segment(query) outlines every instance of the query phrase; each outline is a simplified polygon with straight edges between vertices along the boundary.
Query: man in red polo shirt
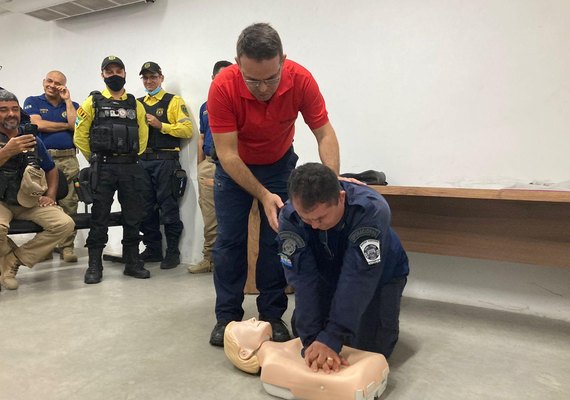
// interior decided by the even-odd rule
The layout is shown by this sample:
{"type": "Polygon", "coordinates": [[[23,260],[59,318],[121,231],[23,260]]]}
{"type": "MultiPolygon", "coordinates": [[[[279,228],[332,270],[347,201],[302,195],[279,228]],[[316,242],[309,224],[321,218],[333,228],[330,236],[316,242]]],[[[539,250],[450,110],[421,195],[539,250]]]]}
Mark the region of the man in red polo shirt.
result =
{"type": "Polygon", "coordinates": [[[214,198],[218,224],[217,238],[213,253],[214,263],[214,282],[217,296],[215,309],[217,321],[210,338],[211,345],[223,346],[224,327],[232,320],[240,321],[244,314],[242,303],[244,298],[243,291],[247,276],[247,236],[248,216],[254,197],[260,202],[261,221],[258,258],[256,269],[256,285],[260,292],[257,302],[260,320],[271,322],[274,341],[288,341],[291,335],[281,318],[287,307],[287,298],[284,292],[286,282],[277,251],[276,232],[278,228],[278,213],[287,197],[287,181],[298,160],[292,146],[295,129],[294,125],[299,112],[316,137],[321,162],[339,174],[339,148],[335,132],[329,121],[325,103],[317,84],[310,72],[295,62],[286,59],[278,33],[267,23],[258,23],[245,28],[238,38],[236,64],[226,68],[216,78],[211,85],[208,98],[208,114],[218,160],[215,176],[214,198]]]}

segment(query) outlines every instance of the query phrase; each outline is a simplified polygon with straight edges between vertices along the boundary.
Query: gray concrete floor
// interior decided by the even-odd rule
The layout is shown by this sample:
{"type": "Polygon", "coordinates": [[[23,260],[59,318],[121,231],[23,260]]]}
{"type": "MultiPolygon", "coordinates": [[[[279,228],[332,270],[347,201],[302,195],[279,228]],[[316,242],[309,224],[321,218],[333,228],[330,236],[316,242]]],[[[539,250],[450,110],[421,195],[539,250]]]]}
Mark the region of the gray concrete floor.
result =
{"type": "MultiPolygon", "coordinates": [[[[78,264],[60,264],[59,260],[47,261],[30,270],[23,268],[19,275],[20,289],[16,291],[3,290],[0,294],[0,399],[36,400],[67,399],[157,399],[166,400],[189,399],[269,399],[274,398],[265,393],[257,376],[248,375],[234,368],[226,359],[222,349],[208,345],[209,334],[215,322],[213,314],[214,294],[211,274],[189,275],[184,267],[162,272],[156,263],[148,265],[153,275],[150,280],[138,280],[123,276],[121,265],[105,262],[104,281],[97,285],[85,285],[82,280],[87,260],[83,252],[78,264]]],[[[570,324],[515,314],[435,302],[404,298],[401,316],[401,339],[390,361],[391,371],[388,388],[381,399],[549,399],[570,400],[570,324]]],[[[257,316],[254,296],[246,296],[246,318],[257,316]]],[[[290,295],[289,320],[294,299],[290,295]]]]}

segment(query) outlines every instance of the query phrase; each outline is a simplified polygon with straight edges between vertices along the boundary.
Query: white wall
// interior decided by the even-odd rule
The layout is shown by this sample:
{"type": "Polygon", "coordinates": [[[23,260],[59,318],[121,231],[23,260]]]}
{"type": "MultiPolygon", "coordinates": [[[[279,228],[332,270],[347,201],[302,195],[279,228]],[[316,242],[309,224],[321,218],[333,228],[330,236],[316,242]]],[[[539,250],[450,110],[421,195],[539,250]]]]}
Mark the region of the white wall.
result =
{"type": "MultiPolygon", "coordinates": [[[[81,102],[91,90],[103,88],[99,70],[101,60],[110,53],[121,57],[127,66],[127,89],[137,95],[144,93],[137,74],[142,62],[156,60],[164,69],[166,89],[182,95],[195,115],[206,96],[214,61],[234,58],[237,35],[248,24],[261,21],[271,22],[281,35],[287,55],[309,68],[318,80],[340,140],[343,172],[357,172],[367,169],[383,170],[391,184],[435,186],[492,186],[534,181],[560,182],[570,179],[569,135],[570,119],[570,53],[566,42],[570,34],[570,2],[563,0],[370,0],[351,2],[334,0],[242,1],[209,1],[157,0],[155,4],[142,4],[48,24],[23,15],[0,15],[1,58],[0,85],[9,88],[22,98],[41,93],[41,80],[47,70],[60,69],[66,73],[73,96],[81,102]]],[[[194,180],[182,206],[186,228],[183,260],[197,261],[201,245],[201,220],[196,201],[194,141],[185,150],[184,161],[194,180]]],[[[295,145],[302,162],[318,160],[314,138],[300,120],[295,145]]],[[[527,275],[529,268],[548,285],[561,279],[570,287],[570,277],[566,270],[521,266],[512,273],[527,275]]],[[[473,270],[472,260],[454,259],[454,268],[468,274],[473,270]]],[[[449,264],[447,257],[426,258],[419,256],[415,263],[449,264]]],[[[458,302],[469,300],[470,294],[452,291],[458,302]]],[[[491,289],[490,293],[510,292],[509,278],[499,290],[491,289]]],[[[431,281],[418,272],[418,284],[429,285],[431,281]]],[[[570,319],[568,308],[554,317],[570,319]]],[[[494,279],[496,268],[487,270],[488,282],[494,279]]],[[[429,290],[413,290],[409,291],[424,296],[429,290]]],[[[561,300],[568,302],[568,290],[561,300]]]]}

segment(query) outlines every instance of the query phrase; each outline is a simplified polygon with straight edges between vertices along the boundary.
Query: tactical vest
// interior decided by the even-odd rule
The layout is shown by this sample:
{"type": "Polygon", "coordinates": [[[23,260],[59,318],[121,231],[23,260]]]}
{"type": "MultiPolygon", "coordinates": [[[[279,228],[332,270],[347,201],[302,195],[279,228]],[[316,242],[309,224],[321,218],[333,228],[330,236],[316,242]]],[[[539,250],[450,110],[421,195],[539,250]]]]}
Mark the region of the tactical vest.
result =
{"type": "MultiPolygon", "coordinates": [[[[18,205],[17,196],[20,186],[27,159],[25,153],[19,153],[8,160],[2,165],[0,167],[0,200],[8,204],[18,205]]],[[[4,147],[7,143],[9,139],[6,135],[0,133],[0,147],[4,147]]]]}
{"type": "MultiPolygon", "coordinates": [[[[160,130],[149,125],[149,134],[147,147],[155,151],[166,149],[172,150],[176,148],[180,148],[180,138],[177,138],[170,135],[161,133],[160,130]]],[[[165,93],[162,99],[154,105],[150,106],[144,102],[144,97],[137,99],[141,101],[145,108],[147,113],[155,116],[160,121],[164,123],[169,123],[167,112],[169,105],[174,95],[169,93],[165,93]]]]}
{"type": "Polygon", "coordinates": [[[138,154],[139,148],[139,137],[136,107],[136,101],[133,95],[128,94],[126,100],[118,100],[111,98],[105,98],[99,91],[91,92],[94,111],[94,119],[90,131],[90,148],[92,153],[107,154],[129,154],[134,155],[138,154]]]}

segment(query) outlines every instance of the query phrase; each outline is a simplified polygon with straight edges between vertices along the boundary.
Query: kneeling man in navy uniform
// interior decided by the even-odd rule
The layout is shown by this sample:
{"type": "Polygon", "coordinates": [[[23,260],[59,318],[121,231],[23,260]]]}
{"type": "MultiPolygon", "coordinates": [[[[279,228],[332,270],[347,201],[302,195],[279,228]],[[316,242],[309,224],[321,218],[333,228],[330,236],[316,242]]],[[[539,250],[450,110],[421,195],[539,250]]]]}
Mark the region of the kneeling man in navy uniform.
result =
{"type": "Polygon", "coordinates": [[[369,187],[339,180],[331,169],[319,163],[309,163],[295,169],[290,176],[288,190],[289,200],[281,211],[279,221],[279,249],[281,261],[288,282],[295,290],[295,309],[292,322],[294,333],[302,339],[305,362],[315,371],[323,368],[335,370],[347,361],[339,357],[340,349],[345,345],[390,356],[398,340],[400,301],[409,271],[408,259],[398,237],[390,226],[391,216],[390,208],[382,196],[369,187]]]}

